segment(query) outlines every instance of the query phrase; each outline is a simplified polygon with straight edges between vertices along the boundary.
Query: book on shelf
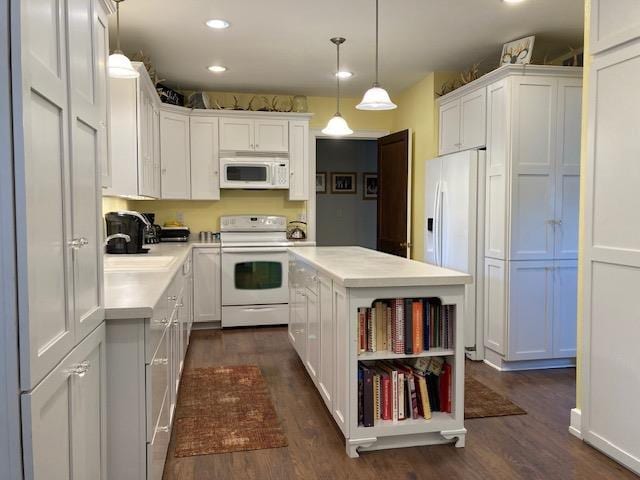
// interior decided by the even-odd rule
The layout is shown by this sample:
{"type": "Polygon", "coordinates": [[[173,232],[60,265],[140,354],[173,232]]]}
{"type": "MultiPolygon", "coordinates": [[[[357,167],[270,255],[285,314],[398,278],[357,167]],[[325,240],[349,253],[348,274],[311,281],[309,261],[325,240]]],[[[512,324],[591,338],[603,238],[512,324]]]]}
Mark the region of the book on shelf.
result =
{"type": "Polygon", "coordinates": [[[365,427],[375,426],[378,422],[386,420],[401,423],[406,420],[431,419],[433,412],[452,412],[452,366],[442,357],[421,357],[415,359],[367,361],[358,361],[359,396],[357,404],[359,409],[358,415],[359,425],[365,427]]]}
{"type": "Polygon", "coordinates": [[[396,354],[415,355],[434,349],[454,349],[456,313],[455,305],[443,305],[438,298],[395,298],[397,299],[375,301],[371,307],[359,307],[357,323],[358,327],[358,353],[391,352],[396,354]]]}

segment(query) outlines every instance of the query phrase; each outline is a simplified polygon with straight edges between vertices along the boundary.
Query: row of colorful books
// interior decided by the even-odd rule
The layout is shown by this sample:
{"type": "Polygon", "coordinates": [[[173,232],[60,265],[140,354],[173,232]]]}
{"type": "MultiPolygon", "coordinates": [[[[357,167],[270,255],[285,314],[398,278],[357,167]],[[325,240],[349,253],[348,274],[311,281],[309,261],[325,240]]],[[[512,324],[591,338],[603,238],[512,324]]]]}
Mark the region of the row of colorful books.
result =
{"type": "Polygon", "coordinates": [[[430,419],[435,411],[452,413],[452,366],[441,357],[422,357],[414,359],[399,361],[360,361],[358,368],[358,417],[360,426],[369,427],[375,426],[380,420],[402,421],[408,419],[430,419]]]}
{"type": "Polygon", "coordinates": [[[414,299],[410,298],[402,299],[397,299],[376,301],[371,308],[363,307],[358,309],[359,352],[391,351],[400,354],[414,354],[434,348],[454,349],[455,305],[443,305],[438,298],[414,299]]]}

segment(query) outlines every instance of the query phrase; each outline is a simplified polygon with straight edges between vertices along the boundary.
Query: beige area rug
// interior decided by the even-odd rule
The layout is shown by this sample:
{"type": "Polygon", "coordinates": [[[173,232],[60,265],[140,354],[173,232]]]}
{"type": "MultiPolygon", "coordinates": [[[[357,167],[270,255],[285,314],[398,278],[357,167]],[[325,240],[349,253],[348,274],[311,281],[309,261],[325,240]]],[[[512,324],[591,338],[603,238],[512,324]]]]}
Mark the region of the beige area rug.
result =
{"type": "Polygon", "coordinates": [[[527,413],[523,409],[509,400],[472,377],[465,376],[465,419],[517,415],[522,415],[527,413]]]}
{"type": "Polygon", "coordinates": [[[232,366],[194,369],[183,374],[175,419],[176,437],[175,457],[183,457],[282,447],[287,446],[287,441],[275,412],[266,383],[258,367],[254,365],[232,366]]]}

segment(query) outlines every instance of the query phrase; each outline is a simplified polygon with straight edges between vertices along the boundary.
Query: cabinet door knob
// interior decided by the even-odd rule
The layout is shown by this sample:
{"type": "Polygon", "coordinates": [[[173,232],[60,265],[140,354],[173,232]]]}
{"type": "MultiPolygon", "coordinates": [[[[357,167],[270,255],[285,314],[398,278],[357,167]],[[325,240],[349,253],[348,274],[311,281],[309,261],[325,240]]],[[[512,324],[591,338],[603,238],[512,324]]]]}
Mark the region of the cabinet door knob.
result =
{"type": "Polygon", "coordinates": [[[72,248],[73,250],[77,250],[81,247],[80,240],[81,239],[73,239],[67,242],[68,246],[72,248]]]}
{"type": "Polygon", "coordinates": [[[159,433],[168,433],[169,431],[169,426],[163,426],[161,427],[157,427],[156,431],[159,433]]]}

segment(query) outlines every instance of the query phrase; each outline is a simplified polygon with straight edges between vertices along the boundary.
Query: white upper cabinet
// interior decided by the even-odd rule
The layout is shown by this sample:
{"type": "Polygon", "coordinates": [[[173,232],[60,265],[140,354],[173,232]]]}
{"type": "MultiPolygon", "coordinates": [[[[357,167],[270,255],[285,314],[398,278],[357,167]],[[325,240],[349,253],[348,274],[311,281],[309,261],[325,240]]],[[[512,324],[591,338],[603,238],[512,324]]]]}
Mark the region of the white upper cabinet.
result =
{"type": "Polygon", "coordinates": [[[162,109],[160,113],[161,165],[161,191],[163,199],[189,199],[191,179],[190,168],[190,151],[189,116],[185,113],[170,111],[162,109]]]}
{"type": "Polygon", "coordinates": [[[450,153],[459,151],[460,147],[460,99],[440,105],[439,120],[439,154],[444,155],[450,153]]]}
{"type": "Polygon", "coordinates": [[[287,120],[267,119],[259,119],[228,117],[224,117],[220,119],[220,150],[229,151],[249,151],[279,153],[285,153],[289,151],[289,129],[287,120]]]}
{"type": "Polygon", "coordinates": [[[462,97],[460,101],[461,106],[460,109],[461,114],[460,125],[460,150],[464,150],[481,147],[486,144],[486,88],[481,88],[462,97]]]}
{"type": "Polygon", "coordinates": [[[280,152],[285,153],[289,151],[289,122],[285,120],[259,119],[254,120],[254,131],[255,151],[264,152],[280,152]]]}
{"type": "Polygon", "coordinates": [[[140,75],[138,79],[125,79],[109,78],[111,146],[111,185],[103,191],[105,195],[122,196],[140,196],[152,198],[160,198],[160,163],[158,143],[159,135],[159,114],[160,100],[143,63],[132,62],[140,75]]]}
{"type": "Polygon", "coordinates": [[[640,3],[635,0],[592,0],[591,9],[591,17],[590,40],[591,54],[596,54],[613,47],[640,37],[640,3]]]}
{"type": "Polygon", "coordinates": [[[290,172],[289,195],[289,200],[308,200],[310,188],[309,169],[309,160],[308,121],[304,120],[289,121],[289,166],[290,172]]]}
{"type": "Polygon", "coordinates": [[[582,83],[580,79],[559,79],[558,89],[557,130],[558,136],[556,141],[555,202],[554,228],[555,232],[555,258],[566,259],[578,259],[579,207],[580,185],[581,120],[582,110],[582,83]]]}
{"type": "Polygon", "coordinates": [[[98,153],[100,158],[102,181],[102,187],[107,187],[111,186],[112,177],[111,166],[110,126],[109,97],[109,81],[107,63],[108,65],[109,47],[108,15],[101,2],[97,2],[96,47],[97,93],[101,98],[98,99],[98,105],[100,109],[99,118],[99,148],[98,153]]]}
{"type": "Polygon", "coordinates": [[[577,259],[578,225],[580,137],[582,87],[580,78],[572,75],[553,75],[551,69],[548,75],[511,76],[488,86],[487,111],[487,154],[485,255],[492,258],[510,260],[577,259]]]}
{"type": "Polygon", "coordinates": [[[254,135],[253,120],[246,118],[238,118],[233,117],[229,118],[220,118],[220,150],[239,151],[250,151],[254,150],[254,135]]]}
{"type": "Polygon", "coordinates": [[[191,116],[190,121],[191,188],[191,198],[195,200],[219,200],[220,196],[218,127],[219,121],[217,117],[203,117],[191,116]]]}
{"type": "Polygon", "coordinates": [[[511,260],[521,260],[554,259],[554,231],[555,223],[554,202],[555,180],[557,79],[544,77],[516,77],[511,80],[512,98],[511,161],[511,260]]]}
{"type": "Polygon", "coordinates": [[[486,88],[482,87],[456,99],[442,102],[439,108],[439,154],[443,155],[463,150],[482,147],[486,142],[486,88]]]}

